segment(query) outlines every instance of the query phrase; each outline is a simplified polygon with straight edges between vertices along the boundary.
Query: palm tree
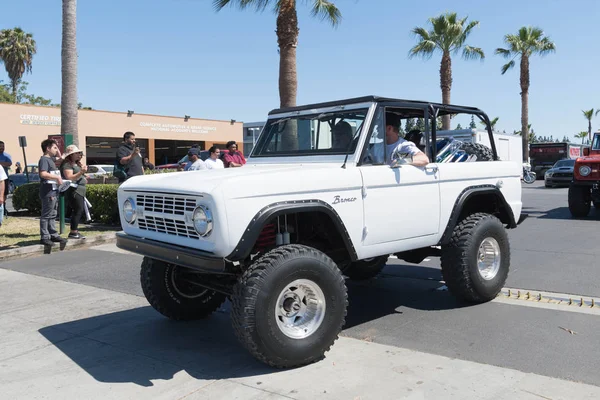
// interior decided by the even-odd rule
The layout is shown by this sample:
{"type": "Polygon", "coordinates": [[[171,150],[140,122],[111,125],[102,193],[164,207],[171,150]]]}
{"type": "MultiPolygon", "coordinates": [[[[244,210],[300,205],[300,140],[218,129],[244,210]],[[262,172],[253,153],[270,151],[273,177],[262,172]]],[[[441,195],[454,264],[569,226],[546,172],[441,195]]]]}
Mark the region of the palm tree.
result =
{"type": "MultiPolygon", "coordinates": [[[[520,79],[522,108],[521,113],[522,132],[528,132],[528,95],[530,83],[529,62],[531,56],[537,54],[542,56],[555,51],[555,45],[544,33],[540,28],[532,27],[521,27],[516,35],[509,34],[505,35],[504,41],[508,45],[508,49],[500,48],[496,49],[495,53],[503,56],[511,60],[503,66],[501,72],[504,74],[515,65],[515,58],[520,57],[520,79]]],[[[528,135],[522,135],[523,145],[523,159],[526,163],[529,158],[528,135]]]]}
{"type": "Polygon", "coordinates": [[[78,111],[77,88],[77,58],[78,58],[76,46],[76,6],[77,0],[63,0],[62,5],[62,21],[63,25],[62,30],[62,50],[61,54],[62,72],[61,116],[61,134],[73,134],[73,144],[79,146],[78,129],[78,111]]]}
{"type": "Polygon", "coordinates": [[[584,116],[588,121],[588,139],[591,143],[592,126],[591,122],[594,115],[598,115],[599,112],[600,114],[600,109],[596,110],[595,114],[593,107],[592,109],[585,111],[587,110],[582,110],[582,112],[584,116]]]}
{"type": "MultiPolygon", "coordinates": [[[[276,29],[280,58],[279,79],[280,107],[291,107],[296,105],[297,83],[296,51],[299,33],[296,5],[296,0],[212,0],[217,11],[228,5],[237,6],[242,9],[254,6],[257,11],[262,11],[272,3],[277,14],[276,29]]],[[[337,7],[331,2],[326,0],[312,0],[312,14],[330,22],[334,27],[338,25],[341,19],[341,14],[337,7]]]]}
{"type": "MultiPolygon", "coordinates": [[[[499,117],[495,117],[494,119],[490,120],[490,123],[492,131],[494,131],[495,126],[497,123],[499,119],[499,117]]],[[[486,127],[486,123],[484,121],[480,121],[480,124],[485,127],[486,127]]]]}
{"type": "MultiPolygon", "coordinates": [[[[442,100],[443,104],[450,104],[451,98],[452,75],[451,60],[451,54],[457,54],[462,48],[462,55],[464,59],[479,59],[483,60],[485,57],[483,50],[480,48],[468,46],[465,43],[473,28],[479,25],[479,21],[472,21],[465,26],[468,17],[461,19],[457,19],[457,13],[446,13],[434,18],[429,18],[429,22],[433,28],[429,31],[421,27],[416,27],[411,31],[419,41],[409,52],[409,59],[419,55],[424,59],[430,59],[435,51],[438,50],[442,53],[440,72],[440,83],[442,94],[442,100]]],[[[443,116],[443,129],[446,130],[450,129],[450,114],[443,116]]]]}
{"type": "MultiPolygon", "coordinates": [[[[276,31],[280,57],[279,72],[279,85],[280,107],[291,107],[296,106],[297,84],[296,48],[298,43],[299,29],[296,8],[296,0],[212,0],[217,12],[228,5],[237,6],[242,9],[254,6],[257,11],[264,11],[269,4],[273,4],[274,10],[277,14],[276,31]]],[[[326,0],[312,0],[312,16],[319,16],[324,20],[328,20],[334,27],[338,25],[341,19],[341,14],[337,7],[331,2],[326,0]]],[[[297,149],[298,145],[297,136],[297,127],[294,120],[287,124],[282,134],[282,147],[289,149],[297,149]]]]}
{"type": "Polygon", "coordinates": [[[11,81],[12,93],[15,104],[17,101],[17,95],[18,87],[25,72],[31,73],[32,69],[32,59],[37,50],[36,43],[31,33],[24,32],[20,27],[10,29],[4,29],[0,31],[0,59],[4,64],[8,75],[11,81]]]}
{"type": "Polygon", "coordinates": [[[582,140],[582,144],[584,144],[584,139],[589,136],[587,131],[583,131],[578,134],[575,134],[576,139],[577,138],[581,138],[582,140]]]}

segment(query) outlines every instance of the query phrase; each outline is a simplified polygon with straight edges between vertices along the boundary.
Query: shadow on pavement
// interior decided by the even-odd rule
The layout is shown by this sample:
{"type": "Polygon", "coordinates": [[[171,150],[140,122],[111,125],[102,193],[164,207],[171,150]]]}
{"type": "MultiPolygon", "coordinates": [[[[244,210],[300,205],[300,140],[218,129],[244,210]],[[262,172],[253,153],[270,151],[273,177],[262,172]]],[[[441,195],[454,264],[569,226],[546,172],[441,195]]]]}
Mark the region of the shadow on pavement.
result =
{"type": "MultiPolygon", "coordinates": [[[[49,326],[38,330],[44,337],[95,379],[100,382],[115,383],[131,382],[141,386],[153,386],[152,380],[170,380],[181,370],[198,379],[224,379],[262,375],[277,371],[256,360],[239,344],[231,326],[229,315],[230,302],[226,302],[222,308],[206,319],[188,322],[170,321],[148,306],[91,317],[49,326]],[[68,339],[56,340],[58,330],[73,335],[68,339]]],[[[391,264],[378,278],[361,282],[347,282],[349,297],[349,308],[344,330],[391,314],[398,315],[398,307],[406,307],[421,310],[443,310],[464,307],[447,292],[435,290],[441,286],[439,281],[440,269],[405,265],[395,265],[391,264]]]]}
{"type": "Polygon", "coordinates": [[[152,380],[169,380],[183,370],[196,379],[223,379],[272,373],[273,369],[257,361],[237,342],[230,324],[229,316],[218,312],[203,320],[187,322],[172,321],[164,317],[149,306],[87,318],[46,327],[39,330],[41,334],[80,367],[99,382],[114,383],[134,383],[141,386],[153,386],[152,380]],[[53,340],[57,330],[73,334],[72,338],[57,341],[53,340]]]}
{"type": "Polygon", "coordinates": [[[568,220],[598,220],[600,216],[600,211],[592,206],[592,208],[588,216],[584,218],[573,218],[569,210],[568,206],[560,207],[545,211],[537,211],[540,215],[536,216],[537,218],[542,219],[568,220]]]}

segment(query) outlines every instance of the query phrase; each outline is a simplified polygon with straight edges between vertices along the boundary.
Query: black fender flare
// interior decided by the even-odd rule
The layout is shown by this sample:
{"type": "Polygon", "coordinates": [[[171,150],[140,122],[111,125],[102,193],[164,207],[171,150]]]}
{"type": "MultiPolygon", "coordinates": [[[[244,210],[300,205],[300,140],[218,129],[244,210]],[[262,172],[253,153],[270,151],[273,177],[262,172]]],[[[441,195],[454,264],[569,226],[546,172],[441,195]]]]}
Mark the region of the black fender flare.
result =
{"type": "Polygon", "coordinates": [[[242,261],[248,257],[264,226],[269,220],[278,216],[289,213],[306,212],[316,211],[325,213],[330,217],[343,240],[344,244],[350,255],[352,261],[356,261],[358,257],[354,246],[343,222],[339,215],[331,205],[321,200],[314,199],[308,200],[299,200],[285,201],[273,203],[266,206],[255,215],[250,222],[232,253],[225,258],[230,261],[242,261]]]}
{"type": "Polygon", "coordinates": [[[460,215],[466,202],[475,196],[485,194],[491,194],[495,196],[500,203],[501,207],[504,207],[507,211],[509,222],[508,220],[507,227],[512,229],[517,227],[517,223],[514,216],[511,208],[499,188],[494,185],[487,185],[470,186],[464,189],[458,196],[443,234],[439,244],[442,245],[449,243],[451,237],[460,215]]]}

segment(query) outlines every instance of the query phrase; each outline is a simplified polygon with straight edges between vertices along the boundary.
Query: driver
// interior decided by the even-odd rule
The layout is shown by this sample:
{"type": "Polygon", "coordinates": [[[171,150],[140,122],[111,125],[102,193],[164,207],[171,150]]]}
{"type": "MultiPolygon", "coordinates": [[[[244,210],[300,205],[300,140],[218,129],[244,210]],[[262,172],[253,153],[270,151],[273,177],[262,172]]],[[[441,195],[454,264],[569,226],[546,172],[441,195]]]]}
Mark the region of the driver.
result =
{"type": "Polygon", "coordinates": [[[386,160],[391,166],[392,162],[391,157],[394,152],[405,153],[409,153],[412,157],[412,162],[407,163],[407,164],[419,167],[428,165],[430,161],[427,155],[420,150],[412,141],[407,141],[399,136],[400,116],[394,113],[388,112],[386,114],[386,144],[386,160]]]}

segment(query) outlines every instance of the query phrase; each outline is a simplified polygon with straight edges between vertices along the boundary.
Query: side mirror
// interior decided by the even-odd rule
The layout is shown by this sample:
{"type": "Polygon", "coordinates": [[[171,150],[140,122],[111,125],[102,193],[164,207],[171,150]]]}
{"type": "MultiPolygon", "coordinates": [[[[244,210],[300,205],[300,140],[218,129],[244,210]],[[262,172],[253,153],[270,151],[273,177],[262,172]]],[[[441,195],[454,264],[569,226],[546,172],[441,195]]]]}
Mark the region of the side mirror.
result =
{"type": "Polygon", "coordinates": [[[585,147],[583,150],[583,155],[585,156],[589,156],[590,152],[590,148],[589,147],[585,147]]]}

